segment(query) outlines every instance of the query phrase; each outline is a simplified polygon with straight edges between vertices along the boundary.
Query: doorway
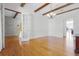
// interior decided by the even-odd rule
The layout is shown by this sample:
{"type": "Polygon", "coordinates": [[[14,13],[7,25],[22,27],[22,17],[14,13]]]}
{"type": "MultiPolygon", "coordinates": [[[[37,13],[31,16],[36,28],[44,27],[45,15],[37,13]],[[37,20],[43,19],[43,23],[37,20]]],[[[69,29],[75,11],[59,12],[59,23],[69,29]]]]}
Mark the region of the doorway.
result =
{"type": "Polygon", "coordinates": [[[66,49],[67,53],[70,53],[74,55],[75,43],[74,45],[75,41],[74,43],[74,39],[73,26],[73,22],[74,24],[73,19],[69,19],[71,20],[67,20],[66,23],[66,49]]]}

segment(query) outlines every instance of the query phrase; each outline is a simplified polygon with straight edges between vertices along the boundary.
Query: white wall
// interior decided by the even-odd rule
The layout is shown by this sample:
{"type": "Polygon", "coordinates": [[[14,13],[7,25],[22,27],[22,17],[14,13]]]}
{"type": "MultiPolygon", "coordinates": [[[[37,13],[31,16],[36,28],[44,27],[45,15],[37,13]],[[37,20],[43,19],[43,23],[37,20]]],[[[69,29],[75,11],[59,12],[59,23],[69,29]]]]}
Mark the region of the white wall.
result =
{"type": "Polygon", "coordinates": [[[18,34],[18,29],[17,25],[20,24],[20,20],[21,22],[20,18],[21,20],[20,16],[18,16],[14,19],[13,17],[5,16],[5,35],[8,36],[17,36],[18,34]]]}
{"type": "Polygon", "coordinates": [[[73,18],[74,16],[74,34],[75,36],[79,36],[79,10],[77,10],[74,15],[73,18]]]}
{"type": "Polygon", "coordinates": [[[48,18],[38,14],[34,14],[32,15],[31,24],[32,24],[31,29],[31,38],[39,37],[48,36],[48,18]]]}
{"type": "Polygon", "coordinates": [[[63,37],[63,20],[61,16],[60,18],[57,16],[52,19],[49,19],[49,35],[52,36],[63,37]]]}
{"type": "Polygon", "coordinates": [[[48,36],[52,36],[63,37],[63,18],[58,16],[53,19],[51,19],[46,16],[38,15],[39,14],[34,14],[32,19],[31,22],[32,20],[32,25],[31,30],[32,28],[31,35],[32,38],[39,37],[48,36]]]}

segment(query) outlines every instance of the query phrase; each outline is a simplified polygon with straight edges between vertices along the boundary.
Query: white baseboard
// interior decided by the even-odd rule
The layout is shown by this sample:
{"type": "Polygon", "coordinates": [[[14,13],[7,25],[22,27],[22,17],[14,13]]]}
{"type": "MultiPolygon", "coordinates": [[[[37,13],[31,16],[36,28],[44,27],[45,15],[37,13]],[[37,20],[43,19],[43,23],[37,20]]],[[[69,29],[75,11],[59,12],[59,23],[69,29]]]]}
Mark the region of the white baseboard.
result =
{"type": "Polygon", "coordinates": [[[63,36],[54,36],[42,35],[43,36],[38,36],[30,37],[30,39],[33,39],[43,37],[54,37],[63,38],[63,36]]]}
{"type": "Polygon", "coordinates": [[[42,37],[46,37],[48,35],[41,35],[43,36],[38,36],[30,37],[30,39],[33,39],[42,37]]]}

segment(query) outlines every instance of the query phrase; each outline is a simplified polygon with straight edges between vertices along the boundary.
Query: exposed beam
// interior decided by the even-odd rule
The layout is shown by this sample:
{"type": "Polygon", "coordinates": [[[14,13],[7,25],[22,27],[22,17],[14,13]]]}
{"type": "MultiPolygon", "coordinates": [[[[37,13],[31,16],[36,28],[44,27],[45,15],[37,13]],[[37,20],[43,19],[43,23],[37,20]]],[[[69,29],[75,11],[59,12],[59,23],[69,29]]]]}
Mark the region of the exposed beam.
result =
{"type": "Polygon", "coordinates": [[[23,7],[25,7],[23,6],[27,3],[21,3],[21,5],[19,6],[23,7]]]}
{"type": "Polygon", "coordinates": [[[69,10],[56,14],[57,15],[58,15],[69,12],[76,10],[78,10],[79,8],[78,6],[77,8],[76,8],[69,10]]]}
{"type": "Polygon", "coordinates": [[[68,3],[64,5],[54,9],[47,12],[41,15],[45,15],[49,13],[53,12],[62,8],[64,8],[73,4],[74,3],[68,3]]]}
{"type": "Polygon", "coordinates": [[[5,8],[5,10],[12,11],[13,12],[20,13],[22,13],[11,9],[5,8]]]}
{"type": "Polygon", "coordinates": [[[5,8],[5,10],[11,11],[16,13],[13,17],[13,18],[17,18],[15,17],[20,13],[22,13],[11,9],[5,8]]]}
{"type": "Polygon", "coordinates": [[[35,10],[33,11],[36,12],[40,10],[50,4],[51,3],[46,3],[44,4],[35,10]]]}
{"type": "Polygon", "coordinates": [[[17,11],[13,18],[17,18],[16,17],[19,13],[17,11]]]}

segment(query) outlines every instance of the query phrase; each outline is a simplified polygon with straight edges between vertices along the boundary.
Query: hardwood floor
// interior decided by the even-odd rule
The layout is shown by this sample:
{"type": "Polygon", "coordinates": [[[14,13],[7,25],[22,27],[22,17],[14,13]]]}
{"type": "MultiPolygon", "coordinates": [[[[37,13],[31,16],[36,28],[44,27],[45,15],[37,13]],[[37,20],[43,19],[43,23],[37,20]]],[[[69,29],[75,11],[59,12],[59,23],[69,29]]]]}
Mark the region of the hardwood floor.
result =
{"type": "Polygon", "coordinates": [[[6,37],[5,46],[6,46],[0,53],[0,55],[7,56],[63,56],[70,55],[75,55],[75,53],[73,54],[73,53],[66,50],[65,47],[65,39],[61,38],[53,37],[42,37],[29,40],[31,41],[25,42],[21,42],[19,38],[14,36],[9,36],[11,37],[6,37]]]}

